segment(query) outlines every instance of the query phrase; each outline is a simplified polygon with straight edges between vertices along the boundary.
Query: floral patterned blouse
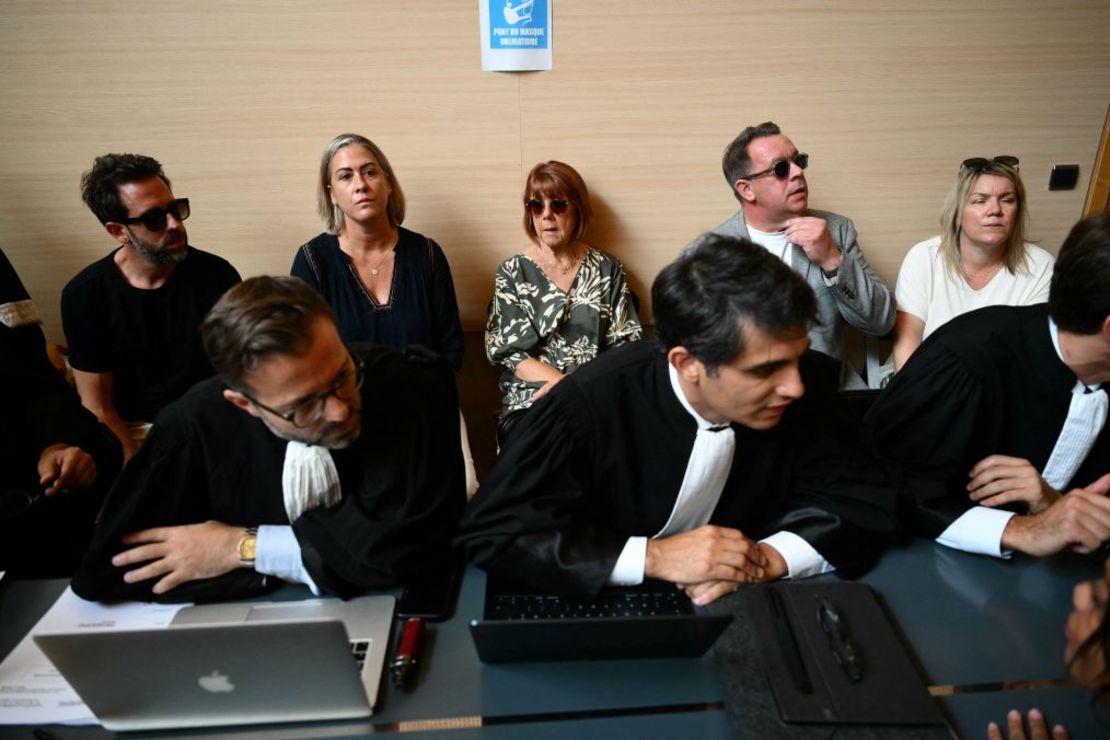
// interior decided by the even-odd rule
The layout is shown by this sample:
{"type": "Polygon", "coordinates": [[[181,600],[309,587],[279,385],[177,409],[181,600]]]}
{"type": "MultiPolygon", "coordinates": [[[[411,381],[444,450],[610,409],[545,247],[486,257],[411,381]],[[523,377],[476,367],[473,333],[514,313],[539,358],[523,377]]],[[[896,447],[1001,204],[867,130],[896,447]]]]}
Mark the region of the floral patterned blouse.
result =
{"type": "Polygon", "coordinates": [[[544,382],[525,382],[515,375],[515,368],[530,356],[565,374],[592,360],[600,351],[642,337],[642,330],[620,262],[615,257],[588,246],[569,292],[565,292],[553,283],[534,261],[523,255],[515,255],[501,264],[495,278],[495,295],[490,308],[485,337],[486,354],[491,363],[505,367],[499,383],[503,395],[502,413],[528,408],[532,403],[532,395],[544,382]]]}

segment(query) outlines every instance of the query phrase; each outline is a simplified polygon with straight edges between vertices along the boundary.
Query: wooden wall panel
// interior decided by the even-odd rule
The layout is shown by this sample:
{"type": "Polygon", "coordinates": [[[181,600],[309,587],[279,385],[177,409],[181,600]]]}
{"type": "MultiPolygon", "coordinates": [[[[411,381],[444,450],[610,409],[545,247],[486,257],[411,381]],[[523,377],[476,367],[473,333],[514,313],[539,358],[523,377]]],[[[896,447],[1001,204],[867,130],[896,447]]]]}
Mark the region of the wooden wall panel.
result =
{"type": "Polygon", "coordinates": [[[479,323],[496,259],[494,223],[516,218],[520,167],[516,80],[479,71],[474,6],[451,2],[366,4],[277,2],[93,3],[5,2],[0,8],[0,94],[6,102],[0,113],[0,155],[6,166],[0,174],[0,242],[30,288],[54,338],[60,338],[57,302],[62,285],[84,265],[108,251],[113,244],[79,200],[78,180],[98,153],[135,150],[159,158],[178,193],[192,198],[193,214],[187,224],[191,243],[229,258],[244,275],[288,272],[296,247],[321,230],[315,211],[315,178],[321,151],[333,135],[350,130],[370,136],[389,156],[409,199],[406,225],[438,239],[450,256],[468,326],[479,323]]]}
{"type": "Polygon", "coordinates": [[[583,172],[600,215],[589,239],[623,259],[642,297],[658,269],[691,237],[723,220],[736,206],[718,169],[722,148],[744,125],[773,118],[811,158],[811,203],[855,218],[865,253],[891,283],[908,247],[936,232],[937,211],[961,159],[972,155],[1018,154],[1030,194],[1032,235],[1053,251],[1079,216],[1110,96],[1110,9],[1105,0],[989,0],[981,3],[923,0],[912,8],[871,0],[779,4],[701,0],[608,3],[554,0],[554,71],[518,74],[480,72],[476,2],[464,0],[380,0],[359,5],[323,1],[163,2],[5,0],[0,6],[0,241],[43,312],[51,339],[61,339],[57,303],[60,289],[72,275],[112,246],[78,197],[78,178],[99,152],[136,150],[161,159],[178,193],[192,198],[191,242],[230,258],[244,275],[287,271],[296,246],[320,230],[314,209],[314,179],[320,150],[332,136],[347,129],[368,135],[383,147],[400,176],[410,204],[406,224],[439,240],[451,260],[466,328],[480,329],[496,265],[525,242],[519,222],[521,178],[540,159],[564,159],[583,172]],[[1047,174],[1053,162],[1081,164],[1080,188],[1048,193],[1047,174]]]}
{"type": "Polygon", "coordinates": [[[865,254],[892,285],[903,257],[911,245],[937,232],[938,210],[963,158],[977,155],[1018,154],[1030,194],[1032,234],[1053,251],[1081,212],[1082,191],[1048,193],[1046,180],[1052,162],[1080,162],[1083,180],[1090,174],[1101,116],[1110,97],[1110,46],[1102,40],[1110,30],[1110,6],[1100,3],[925,2],[912,9],[872,2],[761,4],[677,3],[634,4],[632,27],[627,4],[611,5],[608,15],[587,4],[560,3],[555,32],[556,52],[554,72],[521,80],[525,161],[563,155],[580,168],[604,203],[607,220],[598,225],[596,241],[618,253],[643,285],[693,236],[722,222],[737,206],[718,165],[725,145],[746,125],[774,119],[802,150],[810,153],[811,206],[845,213],[856,220],[865,254]]]}

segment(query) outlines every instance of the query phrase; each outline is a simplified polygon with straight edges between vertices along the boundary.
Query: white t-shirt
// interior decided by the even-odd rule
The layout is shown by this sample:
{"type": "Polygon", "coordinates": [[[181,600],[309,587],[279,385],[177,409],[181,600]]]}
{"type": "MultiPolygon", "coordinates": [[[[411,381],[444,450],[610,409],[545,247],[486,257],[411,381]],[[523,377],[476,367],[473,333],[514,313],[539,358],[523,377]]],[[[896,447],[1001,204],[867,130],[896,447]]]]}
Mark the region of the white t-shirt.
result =
{"type": "Polygon", "coordinates": [[[792,252],[791,245],[787,238],[785,230],[777,232],[764,232],[753,228],[750,224],[746,224],[749,232],[750,239],[756,244],[763,247],[769,252],[784,262],[788,267],[792,267],[792,252]]]}
{"type": "Polygon", "coordinates": [[[1055,257],[1040,247],[1027,243],[1025,269],[1019,268],[1016,276],[1003,267],[981,290],[973,290],[962,276],[950,274],[939,254],[940,236],[915,244],[906,256],[899,272],[896,289],[897,308],[922,320],[925,324],[923,338],[954,317],[973,310],[994,305],[1021,306],[1047,302],[1055,257]]]}

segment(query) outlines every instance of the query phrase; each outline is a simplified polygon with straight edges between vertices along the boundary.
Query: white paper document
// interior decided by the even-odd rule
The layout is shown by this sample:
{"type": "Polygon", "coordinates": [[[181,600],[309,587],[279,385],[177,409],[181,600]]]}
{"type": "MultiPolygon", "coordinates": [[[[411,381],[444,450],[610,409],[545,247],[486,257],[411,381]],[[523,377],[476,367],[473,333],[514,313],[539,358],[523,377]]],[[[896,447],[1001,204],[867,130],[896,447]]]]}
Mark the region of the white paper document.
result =
{"type": "Polygon", "coordinates": [[[23,724],[95,724],[96,718],[31,639],[34,634],[116,629],[122,630],[163,628],[169,625],[177,611],[188,604],[163,605],[134,602],[109,605],[86,601],[77,597],[68,586],[55,603],[0,665],[0,725],[23,724]]]}

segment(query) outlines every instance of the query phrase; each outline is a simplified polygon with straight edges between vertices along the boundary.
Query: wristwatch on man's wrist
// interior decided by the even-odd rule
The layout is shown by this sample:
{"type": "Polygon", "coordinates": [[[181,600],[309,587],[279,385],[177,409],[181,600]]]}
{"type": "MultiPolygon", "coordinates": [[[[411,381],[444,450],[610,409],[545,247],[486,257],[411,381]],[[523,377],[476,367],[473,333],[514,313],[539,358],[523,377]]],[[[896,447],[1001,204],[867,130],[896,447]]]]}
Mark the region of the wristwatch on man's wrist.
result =
{"type": "Polygon", "coordinates": [[[246,527],[244,534],[239,540],[237,546],[240,567],[245,568],[254,568],[256,557],[257,537],[258,527],[246,527]]]}

